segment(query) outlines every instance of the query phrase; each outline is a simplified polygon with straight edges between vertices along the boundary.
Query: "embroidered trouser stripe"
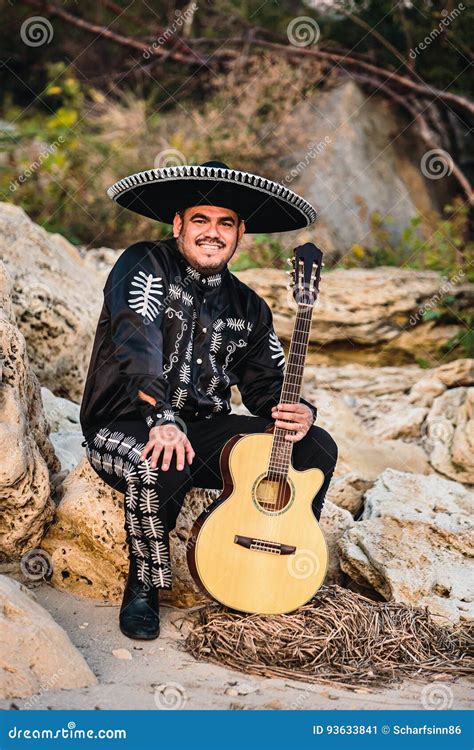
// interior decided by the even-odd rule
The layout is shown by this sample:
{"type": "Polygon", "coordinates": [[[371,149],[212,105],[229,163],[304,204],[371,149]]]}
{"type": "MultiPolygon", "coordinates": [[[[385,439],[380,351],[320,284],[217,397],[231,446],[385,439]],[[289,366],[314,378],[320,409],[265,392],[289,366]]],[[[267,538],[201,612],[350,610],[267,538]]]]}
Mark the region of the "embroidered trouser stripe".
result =
{"type": "Polygon", "coordinates": [[[140,456],[145,444],[137,442],[136,438],[119,431],[112,432],[107,428],[101,428],[86,445],[86,454],[91,464],[97,472],[103,472],[124,480],[126,485],[124,497],[125,513],[125,529],[131,543],[132,553],[136,555],[138,567],[138,574],[143,583],[164,589],[171,589],[171,572],[169,540],[157,490],[158,468],[152,469],[149,458],[140,462],[140,456]]]}

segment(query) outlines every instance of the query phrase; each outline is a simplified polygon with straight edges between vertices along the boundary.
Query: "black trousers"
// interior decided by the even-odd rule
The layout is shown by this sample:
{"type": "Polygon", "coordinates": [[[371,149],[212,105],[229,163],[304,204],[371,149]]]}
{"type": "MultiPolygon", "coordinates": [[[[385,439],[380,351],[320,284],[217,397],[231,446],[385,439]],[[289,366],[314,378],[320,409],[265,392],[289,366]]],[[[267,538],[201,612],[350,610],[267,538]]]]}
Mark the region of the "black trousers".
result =
{"type": "MultiPolygon", "coordinates": [[[[228,439],[237,434],[263,432],[273,420],[255,416],[227,414],[186,424],[187,435],[196,454],[192,464],[185,463],[183,470],[177,470],[175,452],[167,470],[161,469],[162,453],[156,467],[151,469],[150,453],[145,460],[140,460],[140,454],[149,438],[149,429],[143,420],[118,420],[100,428],[84,442],[88,460],[96,472],[106,483],[124,494],[125,529],[132,553],[137,559],[138,574],[143,583],[160,589],[172,589],[172,580],[169,541],[169,534],[174,528],[186,494],[193,487],[223,489],[219,465],[220,452],[228,439]]],[[[295,469],[321,468],[325,476],[324,482],[312,501],[314,515],[319,520],[325,496],[337,462],[338,448],[330,434],[319,426],[313,425],[302,439],[293,444],[292,462],[295,469]]]]}

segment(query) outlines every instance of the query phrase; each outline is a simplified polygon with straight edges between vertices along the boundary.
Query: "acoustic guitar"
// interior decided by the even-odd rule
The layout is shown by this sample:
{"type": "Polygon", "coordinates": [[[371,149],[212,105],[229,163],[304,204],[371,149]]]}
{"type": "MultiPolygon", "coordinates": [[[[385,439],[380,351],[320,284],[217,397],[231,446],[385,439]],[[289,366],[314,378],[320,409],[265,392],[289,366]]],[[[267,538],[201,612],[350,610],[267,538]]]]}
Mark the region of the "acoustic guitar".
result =
{"type": "MultiPolygon", "coordinates": [[[[294,442],[285,440],[285,434],[296,434],[272,423],[261,433],[239,434],[228,440],[220,453],[220,469],[224,486],[221,494],[198,518],[192,527],[187,544],[187,561],[194,580],[210,597],[232,609],[248,613],[274,614],[291,612],[310,600],[322,584],[327,570],[328,552],[323,534],[312,510],[311,502],[325,480],[323,472],[316,468],[298,471],[293,467],[291,459],[294,442]]],[[[290,287],[297,309],[280,398],[282,403],[299,403],[314,302],[318,295],[323,252],[310,242],[294,249],[290,287]]]]}

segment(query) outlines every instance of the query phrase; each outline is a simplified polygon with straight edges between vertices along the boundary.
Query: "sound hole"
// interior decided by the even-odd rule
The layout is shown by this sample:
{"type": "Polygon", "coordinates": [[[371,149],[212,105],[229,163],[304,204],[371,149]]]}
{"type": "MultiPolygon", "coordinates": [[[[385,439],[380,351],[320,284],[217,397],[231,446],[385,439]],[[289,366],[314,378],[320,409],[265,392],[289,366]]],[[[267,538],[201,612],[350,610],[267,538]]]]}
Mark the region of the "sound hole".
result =
{"type": "Polygon", "coordinates": [[[287,506],[291,498],[291,488],[286,478],[271,480],[264,476],[257,484],[255,488],[255,501],[264,511],[281,511],[287,506]]]}

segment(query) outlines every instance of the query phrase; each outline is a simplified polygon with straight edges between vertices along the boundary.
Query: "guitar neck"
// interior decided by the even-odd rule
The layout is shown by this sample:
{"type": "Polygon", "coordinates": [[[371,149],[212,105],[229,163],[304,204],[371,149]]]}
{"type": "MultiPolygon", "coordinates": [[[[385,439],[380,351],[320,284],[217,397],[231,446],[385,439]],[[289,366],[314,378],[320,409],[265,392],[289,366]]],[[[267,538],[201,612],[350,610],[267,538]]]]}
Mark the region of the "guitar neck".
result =
{"type": "MultiPolygon", "coordinates": [[[[301,395],[304,369],[308,346],[313,308],[312,304],[299,303],[290,345],[280,399],[281,403],[299,403],[301,395]]],[[[273,441],[268,470],[270,478],[279,479],[284,476],[286,477],[291,463],[291,456],[294,443],[285,439],[285,434],[296,434],[281,427],[275,427],[273,435],[273,441]]]]}

